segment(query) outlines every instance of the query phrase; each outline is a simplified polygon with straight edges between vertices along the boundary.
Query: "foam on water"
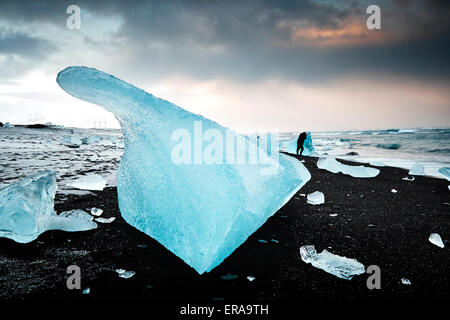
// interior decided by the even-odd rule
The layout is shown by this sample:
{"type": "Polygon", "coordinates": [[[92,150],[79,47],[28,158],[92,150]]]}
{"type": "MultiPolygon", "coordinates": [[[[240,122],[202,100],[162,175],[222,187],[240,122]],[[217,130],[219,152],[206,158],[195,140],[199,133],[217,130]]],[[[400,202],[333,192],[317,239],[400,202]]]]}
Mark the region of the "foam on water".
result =
{"type": "Polygon", "coordinates": [[[87,173],[100,174],[107,179],[107,185],[114,186],[118,164],[123,151],[122,135],[120,130],[114,129],[92,129],[55,127],[51,128],[35,129],[17,126],[6,130],[0,129],[0,184],[9,184],[35,172],[45,170],[53,170],[57,173],[58,193],[57,201],[69,194],[89,194],[89,191],[77,190],[68,185],[82,175],[87,173]],[[77,148],[68,147],[64,143],[64,136],[75,136],[84,138],[88,144],[82,144],[77,148]],[[107,141],[108,146],[100,142],[107,141]]]}
{"type": "MultiPolygon", "coordinates": [[[[386,165],[410,170],[417,161],[424,167],[424,175],[440,178],[444,178],[443,174],[438,171],[443,167],[450,167],[450,150],[449,146],[450,136],[450,128],[408,128],[406,129],[370,130],[360,131],[322,132],[312,132],[312,141],[316,150],[319,155],[329,155],[341,159],[358,162],[367,163],[371,162],[375,164],[382,162],[386,165]],[[379,146],[394,146],[399,148],[397,149],[383,148],[379,146]],[[346,155],[350,152],[357,152],[357,155],[346,155]]],[[[288,142],[298,136],[298,132],[283,133],[280,140],[288,142]]]]}

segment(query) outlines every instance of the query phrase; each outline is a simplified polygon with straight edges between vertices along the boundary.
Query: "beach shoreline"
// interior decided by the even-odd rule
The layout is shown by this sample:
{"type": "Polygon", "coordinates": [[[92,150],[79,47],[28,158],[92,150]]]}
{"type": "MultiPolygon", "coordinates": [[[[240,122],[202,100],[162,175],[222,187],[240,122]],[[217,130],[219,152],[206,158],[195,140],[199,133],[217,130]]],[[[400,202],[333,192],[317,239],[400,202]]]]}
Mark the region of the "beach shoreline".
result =
{"type": "MultiPolygon", "coordinates": [[[[317,169],[315,157],[304,157],[305,164],[312,176],[311,180],[284,206],[221,264],[210,272],[200,275],[156,241],[127,224],[121,217],[118,209],[116,187],[111,187],[82,196],[64,196],[64,202],[59,201],[58,193],[55,203],[56,212],[76,209],[103,208],[103,217],[117,217],[111,224],[100,224],[96,230],[72,233],[57,231],[46,232],[30,244],[20,244],[8,239],[0,238],[0,301],[72,300],[77,299],[88,302],[107,299],[190,302],[265,301],[294,303],[300,300],[324,300],[340,302],[392,300],[401,301],[450,299],[450,273],[447,263],[449,259],[450,214],[448,180],[419,176],[412,182],[401,180],[407,176],[407,170],[384,166],[376,178],[361,179],[317,169]],[[374,264],[381,269],[381,289],[368,289],[366,283],[369,273],[356,276],[351,280],[340,279],[301,261],[299,250],[301,245],[315,245],[318,252],[326,249],[335,254],[356,259],[367,267],[374,264]],[[90,294],[82,294],[81,290],[69,290],[66,285],[67,269],[72,264],[81,268],[82,289],[90,288],[90,294]],[[317,206],[307,204],[304,195],[320,190],[325,196],[325,203],[317,206]],[[429,233],[440,233],[446,248],[439,248],[428,241],[429,233]],[[137,272],[131,279],[121,279],[115,271],[120,268],[137,272]],[[411,285],[401,284],[401,278],[410,279],[411,285]],[[223,280],[225,275],[236,275],[235,279],[223,280]],[[255,277],[253,281],[248,281],[247,276],[255,277]]],[[[351,165],[357,163],[341,161],[351,165]]]]}

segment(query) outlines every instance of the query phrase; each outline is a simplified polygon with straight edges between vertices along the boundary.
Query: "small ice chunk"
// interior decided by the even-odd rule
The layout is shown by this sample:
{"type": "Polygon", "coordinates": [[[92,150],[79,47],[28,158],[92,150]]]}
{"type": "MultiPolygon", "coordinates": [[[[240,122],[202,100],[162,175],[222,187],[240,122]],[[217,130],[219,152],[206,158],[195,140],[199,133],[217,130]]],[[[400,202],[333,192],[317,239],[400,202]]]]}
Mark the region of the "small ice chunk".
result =
{"type": "Polygon", "coordinates": [[[99,215],[100,217],[103,212],[103,210],[98,208],[93,207],[93,209],[92,207],[90,211],[91,213],[91,214],[98,217],[99,215]]]}
{"type": "Polygon", "coordinates": [[[255,280],[255,277],[251,276],[247,276],[247,280],[251,282],[255,280]]]}
{"type": "Polygon", "coordinates": [[[135,274],[135,272],[133,271],[127,271],[124,269],[115,269],[116,273],[118,273],[119,277],[126,279],[128,279],[134,276],[135,274]]]}
{"type": "Polygon", "coordinates": [[[221,279],[226,280],[233,280],[237,278],[237,275],[233,275],[228,273],[227,275],[221,276],[221,279]]]}
{"type": "Polygon", "coordinates": [[[405,285],[411,285],[411,283],[409,279],[405,278],[401,278],[401,283],[405,285]]]}
{"type": "Polygon", "coordinates": [[[328,252],[325,248],[319,255],[316,251],[314,245],[306,245],[301,247],[300,246],[300,251],[301,259],[307,263],[311,263],[315,267],[321,269],[342,279],[351,280],[355,275],[359,275],[365,273],[365,269],[364,265],[359,262],[355,259],[351,259],[328,252]]]}
{"type": "Polygon", "coordinates": [[[444,244],[440,235],[436,233],[431,233],[428,240],[433,244],[441,248],[444,248],[444,244]]]}
{"type": "Polygon", "coordinates": [[[335,217],[339,214],[329,214],[330,217],[335,217]]]}
{"type": "Polygon", "coordinates": [[[103,177],[101,175],[95,174],[85,176],[81,176],[76,180],[69,184],[69,186],[75,188],[85,190],[96,190],[100,191],[103,190],[106,184],[107,180],[103,177]]]}
{"type": "Polygon", "coordinates": [[[392,193],[396,193],[399,192],[395,189],[392,189],[391,191],[392,193]]]}
{"type": "Polygon", "coordinates": [[[442,174],[446,179],[450,181],[450,167],[443,167],[439,169],[438,172],[442,174]]]}
{"type": "Polygon", "coordinates": [[[87,159],[92,162],[102,161],[103,158],[100,157],[96,154],[94,154],[87,159]]]}
{"type": "Polygon", "coordinates": [[[359,178],[369,178],[377,176],[381,170],[375,168],[367,167],[361,165],[359,166],[354,166],[346,165],[342,163],[337,161],[334,157],[326,157],[324,158],[320,158],[317,163],[317,167],[320,169],[324,169],[333,173],[337,173],[341,172],[344,174],[359,178]]]}
{"type": "Polygon", "coordinates": [[[270,241],[274,243],[277,243],[278,245],[279,241],[275,239],[271,239],[270,241]]]}
{"type": "Polygon", "coordinates": [[[91,136],[89,137],[81,138],[82,144],[90,144],[99,142],[101,139],[100,137],[96,136],[91,136]]]}
{"type": "Polygon", "coordinates": [[[63,139],[63,145],[73,148],[78,148],[81,146],[82,142],[81,138],[78,136],[75,135],[71,136],[64,136],[63,139]]]}
{"type": "Polygon", "coordinates": [[[258,242],[263,243],[267,243],[267,241],[262,239],[259,239],[258,242]]]}
{"type": "Polygon", "coordinates": [[[90,288],[89,287],[85,288],[83,291],[82,289],[82,294],[86,294],[84,295],[90,294],[90,288]]]}
{"type": "Polygon", "coordinates": [[[409,176],[407,177],[402,178],[402,180],[407,181],[414,181],[415,179],[415,177],[414,176],[410,177],[409,176]]]}
{"type": "Polygon", "coordinates": [[[97,224],[92,221],[92,217],[87,213],[81,210],[75,210],[64,212],[58,215],[54,210],[54,200],[57,188],[56,175],[56,171],[43,171],[28,176],[16,182],[5,187],[0,190],[0,237],[6,237],[20,243],[27,243],[33,241],[42,233],[48,230],[79,231],[84,231],[97,228],[97,224]]]}
{"type": "Polygon", "coordinates": [[[110,223],[112,222],[117,218],[113,217],[107,218],[103,218],[99,217],[101,218],[95,218],[95,221],[101,223],[110,223]]]}
{"type": "Polygon", "coordinates": [[[319,191],[316,191],[312,193],[307,195],[307,203],[314,205],[319,205],[324,203],[325,202],[325,198],[323,193],[319,191]]]}
{"type": "MultiPolygon", "coordinates": [[[[66,211],[59,214],[59,217],[72,218],[79,219],[81,222],[81,220],[92,221],[93,219],[93,217],[91,216],[86,212],[80,209],[73,209],[75,210],[66,211]]],[[[78,231],[76,230],[65,230],[68,231],[78,231]]],[[[70,224],[67,228],[71,228],[70,224]]]]}
{"type": "Polygon", "coordinates": [[[6,122],[3,126],[3,128],[8,128],[6,129],[11,128],[14,127],[9,123],[11,122],[6,122]]]}
{"type": "Polygon", "coordinates": [[[119,274],[119,277],[126,279],[128,279],[134,276],[135,274],[135,272],[133,271],[126,271],[126,272],[119,274]]]}
{"type": "Polygon", "coordinates": [[[425,175],[424,168],[424,166],[418,162],[415,162],[411,168],[409,172],[409,175],[425,175]]]}

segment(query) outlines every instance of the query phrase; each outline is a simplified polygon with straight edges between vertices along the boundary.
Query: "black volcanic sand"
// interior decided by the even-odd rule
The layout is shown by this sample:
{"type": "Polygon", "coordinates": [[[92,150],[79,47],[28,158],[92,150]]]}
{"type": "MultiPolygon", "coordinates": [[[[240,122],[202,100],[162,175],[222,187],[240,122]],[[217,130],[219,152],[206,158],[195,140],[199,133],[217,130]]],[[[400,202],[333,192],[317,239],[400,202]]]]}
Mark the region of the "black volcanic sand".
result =
{"type": "Polygon", "coordinates": [[[72,196],[64,202],[55,204],[56,212],[97,207],[104,209],[103,217],[117,217],[111,224],[100,224],[97,230],[72,233],[57,231],[46,232],[30,244],[19,244],[4,238],[0,239],[0,299],[12,301],[56,299],[60,300],[137,299],[175,301],[179,303],[206,303],[214,301],[247,301],[258,302],[289,301],[294,304],[299,301],[322,299],[335,301],[422,300],[448,299],[450,295],[450,244],[446,241],[450,236],[449,181],[427,177],[418,177],[412,182],[402,181],[408,171],[384,166],[377,178],[361,179],[317,169],[316,158],[305,157],[305,164],[313,177],[296,195],[220,265],[209,273],[200,275],[156,241],[130,226],[120,217],[115,187],[87,196],[72,196]],[[355,258],[366,266],[377,265],[381,270],[381,290],[369,290],[366,285],[368,274],[358,275],[350,281],[338,278],[301,261],[299,253],[299,246],[313,244],[319,252],[325,249],[338,255],[355,258]],[[66,268],[73,263],[81,268],[82,288],[90,287],[90,294],[83,295],[80,290],[68,290],[66,286],[66,268]],[[318,190],[325,194],[325,204],[316,206],[307,204],[304,195],[318,190]],[[427,237],[434,232],[439,233],[447,246],[442,249],[430,243],[427,237]],[[135,271],[136,275],[129,279],[120,278],[115,271],[116,267],[135,271]],[[228,274],[237,275],[235,279],[225,280],[220,277],[228,274]],[[400,278],[409,278],[412,285],[402,285],[400,278]],[[256,277],[252,283],[247,276],[256,277]],[[399,193],[392,193],[390,189],[396,189],[399,193]]]}

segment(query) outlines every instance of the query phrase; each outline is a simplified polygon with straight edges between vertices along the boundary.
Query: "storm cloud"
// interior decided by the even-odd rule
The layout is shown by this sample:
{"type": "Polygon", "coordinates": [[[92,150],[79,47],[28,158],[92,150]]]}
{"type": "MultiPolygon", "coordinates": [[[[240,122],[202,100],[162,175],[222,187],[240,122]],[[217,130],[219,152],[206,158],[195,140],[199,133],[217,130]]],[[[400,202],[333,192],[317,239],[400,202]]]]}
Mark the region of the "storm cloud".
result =
{"type": "MultiPolygon", "coordinates": [[[[123,68],[139,65],[136,76],[158,77],[163,74],[174,73],[185,73],[195,77],[204,78],[219,76],[251,81],[272,76],[285,77],[302,81],[320,81],[350,73],[387,73],[415,77],[448,80],[450,73],[449,59],[450,49],[449,33],[450,9],[447,1],[376,1],[382,8],[382,30],[368,30],[365,25],[367,3],[348,1],[203,1],[82,1],[78,3],[82,11],[94,14],[83,16],[81,33],[85,44],[89,44],[94,50],[102,50],[106,42],[125,55],[123,68]],[[120,20],[120,26],[101,38],[97,38],[83,29],[101,18],[115,17],[120,20]]],[[[24,1],[5,1],[0,5],[1,19],[11,24],[11,30],[16,25],[21,29],[28,24],[37,29],[39,24],[51,24],[65,32],[66,7],[70,4],[59,1],[28,2],[24,1]]],[[[40,56],[42,52],[39,47],[62,47],[50,34],[36,38],[23,32],[15,34],[15,38],[1,36],[0,41],[0,52],[17,50],[19,54],[26,50],[40,56]]]]}
{"type": "Polygon", "coordinates": [[[220,1],[216,0],[128,1],[80,1],[74,2],[56,1],[0,1],[0,81],[7,82],[38,69],[53,74],[68,65],[89,65],[126,78],[143,87],[154,86],[166,77],[186,77],[200,82],[221,81],[251,85],[274,79],[304,86],[325,86],[347,78],[394,79],[406,79],[410,82],[448,86],[450,81],[450,4],[445,0],[343,1],[315,0],[306,1],[274,0],[220,1]],[[366,7],[375,3],[381,7],[382,30],[369,30],[366,26],[366,7]],[[69,30],[66,26],[66,7],[76,3],[82,10],[81,30],[69,30]]]}

